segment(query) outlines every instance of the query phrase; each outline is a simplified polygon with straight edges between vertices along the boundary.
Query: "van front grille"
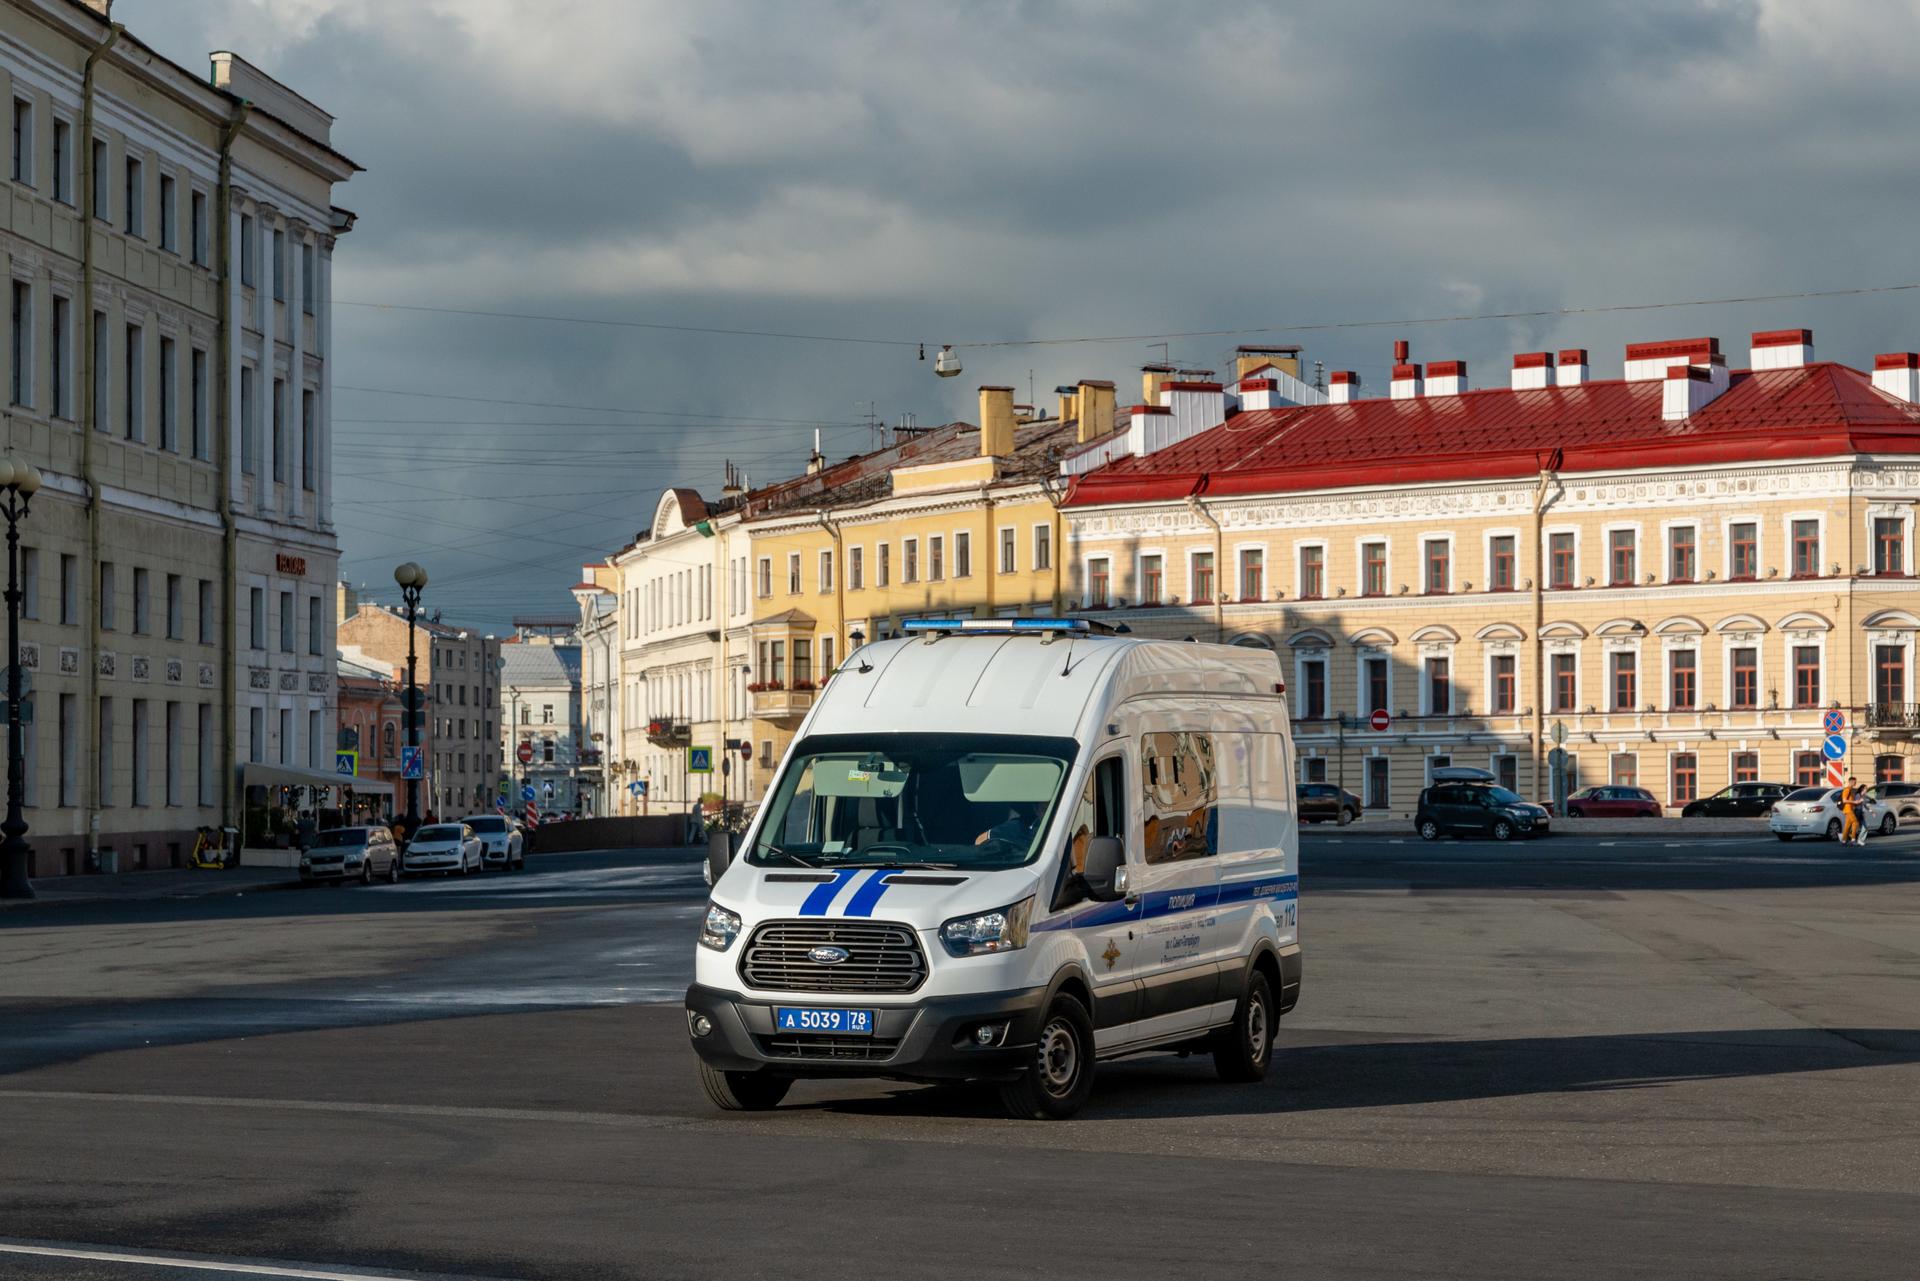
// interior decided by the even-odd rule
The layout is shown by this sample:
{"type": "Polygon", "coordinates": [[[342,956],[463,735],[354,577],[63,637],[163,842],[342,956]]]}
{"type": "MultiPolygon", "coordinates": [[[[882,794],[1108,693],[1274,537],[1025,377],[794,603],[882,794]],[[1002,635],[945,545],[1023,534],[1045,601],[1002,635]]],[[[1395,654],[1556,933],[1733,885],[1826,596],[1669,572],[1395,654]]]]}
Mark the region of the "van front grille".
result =
{"type": "Polygon", "coordinates": [[[925,980],[928,966],[914,931],[903,925],[880,922],[850,922],[842,920],[796,921],[767,922],[756,929],[742,955],[740,973],[747,986],[763,990],[846,993],[903,993],[915,991],[925,980]],[[810,957],[812,949],[832,945],[848,952],[846,960],[826,965],[810,957]]]}
{"type": "Polygon", "coordinates": [[[892,1058],[899,1046],[899,1040],[826,1035],[810,1036],[782,1035],[756,1038],[767,1057],[822,1061],[883,1061],[892,1058]]]}

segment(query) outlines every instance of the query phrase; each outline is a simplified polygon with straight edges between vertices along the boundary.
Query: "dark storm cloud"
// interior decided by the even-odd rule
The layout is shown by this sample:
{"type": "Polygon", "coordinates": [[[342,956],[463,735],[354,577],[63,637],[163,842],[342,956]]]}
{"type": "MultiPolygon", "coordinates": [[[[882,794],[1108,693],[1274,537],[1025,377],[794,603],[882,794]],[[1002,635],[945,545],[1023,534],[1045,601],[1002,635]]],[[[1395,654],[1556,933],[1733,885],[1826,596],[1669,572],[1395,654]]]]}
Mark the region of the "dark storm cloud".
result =
{"type": "MultiPolygon", "coordinates": [[[[1920,95],[1905,64],[1920,28],[1913,5],[1849,0],[1354,3],[773,3],[501,0],[120,0],[115,17],[192,67],[209,47],[236,47],[337,115],[336,143],[369,168],[338,196],[363,217],[336,260],[338,298],[939,341],[1110,333],[1499,311],[1878,284],[1920,277],[1905,214],[1920,194],[1920,95]]],[[[342,536],[351,576],[383,582],[389,563],[429,545],[445,609],[497,627],[518,607],[561,607],[579,562],[630,537],[669,480],[711,487],[728,455],[768,481],[799,464],[811,431],[658,417],[615,432],[435,424],[402,429],[341,423],[342,536]],[[421,460],[417,507],[396,480],[404,450],[421,460]]],[[[968,414],[978,381],[1047,387],[1082,375],[1124,379],[1154,352],[1139,344],[967,351],[967,375],[945,384],[903,349],[721,338],[340,308],[336,382],[515,399],[852,422],[862,401],[929,421],[968,414]]],[[[1920,340],[1910,295],[1888,298],[1298,334],[1313,356],[1379,381],[1393,337],[1411,337],[1420,356],[1469,359],[1477,385],[1500,384],[1513,350],[1584,344],[1607,374],[1625,341],[1712,331],[1737,353],[1749,329],[1811,323],[1823,355],[1852,361],[1920,340]]],[[[526,419],[539,411],[340,392],[338,417],[526,419]]],[[[1174,357],[1217,367],[1234,338],[1171,340],[1174,357]]],[[[827,434],[830,454],[859,447],[865,434],[848,425],[827,434]]]]}

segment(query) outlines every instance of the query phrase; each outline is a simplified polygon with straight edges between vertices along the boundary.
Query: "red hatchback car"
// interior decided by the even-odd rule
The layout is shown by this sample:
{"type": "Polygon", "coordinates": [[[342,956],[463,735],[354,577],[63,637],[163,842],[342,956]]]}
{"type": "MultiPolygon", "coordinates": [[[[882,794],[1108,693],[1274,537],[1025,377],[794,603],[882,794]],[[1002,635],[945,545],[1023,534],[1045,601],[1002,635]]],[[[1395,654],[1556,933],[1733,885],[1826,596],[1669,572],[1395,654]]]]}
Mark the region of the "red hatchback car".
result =
{"type": "Polygon", "coordinates": [[[1663,812],[1660,804],[1649,790],[1633,786],[1610,785],[1588,787],[1577,790],[1568,797],[1566,809],[1568,817],[1661,817],[1663,812]]]}

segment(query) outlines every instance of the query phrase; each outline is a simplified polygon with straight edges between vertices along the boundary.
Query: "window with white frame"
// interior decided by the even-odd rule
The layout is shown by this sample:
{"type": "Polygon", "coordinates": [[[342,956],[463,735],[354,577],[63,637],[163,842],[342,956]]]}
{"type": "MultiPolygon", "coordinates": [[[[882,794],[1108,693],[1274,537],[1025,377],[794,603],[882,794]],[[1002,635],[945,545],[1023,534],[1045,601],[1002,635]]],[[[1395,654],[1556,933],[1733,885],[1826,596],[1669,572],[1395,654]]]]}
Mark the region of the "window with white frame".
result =
{"type": "Polygon", "coordinates": [[[1087,574],[1086,607],[1091,608],[1105,607],[1111,603],[1110,590],[1110,559],[1105,557],[1092,557],[1086,562],[1087,574]]]}
{"type": "Polygon", "coordinates": [[[1034,526],[1033,535],[1033,569],[1037,571],[1051,569],[1052,543],[1052,529],[1050,525],[1043,524],[1034,526]]]}
{"type": "Polygon", "coordinates": [[[1424,589],[1427,594],[1445,594],[1451,590],[1451,540],[1444,537],[1433,537],[1423,540],[1424,589]]]}
{"type": "Polygon", "coordinates": [[[1488,537],[1488,589],[1495,591],[1514,591],[1518,582],[1517,561],[1517,536],[1509,533],[1498,533],[1488,537]]]}
{"type": "Polygon", "coordinates": [[[1361,578],[1360,585],[1360,594],[1364,596],[1385,596],[1388,590],[1388,543],[1383,540],[1371,540],[1361,544],[1360,553],[1361,578]]]}
{"type": "Polygon", "coordinates": [[[862,590],[864,586],[864,547],[855,546],[848,549],[848,563],[847,584],[849,590],[862,590]]]}
{"type": "Polygon", "coordinates": [[[1013,527],[1006,527],[999,530],[999,572],[1004,574],[1016,572],[1017,548],[1017,533],[1013,527]]]}
{"type": "Polygon", "coordinates": [[[1162,602],[1164,591],[1163,555],[1159,553],[1147,553],[1140,557],[1140,575],[1138,589],[1139,603],[1143,605],[1157,605],[1162,602]]]}
{"type": "Polygon", "coordinates": [[[788,553],[787,562],[787,594],[798,594],[802,589],[802,579],[801,558],[798,552],[788,553]]]}
{"type": "Polygon", "coordinates": [[[959,578],[971,577],[971,540],[969,531],[959,531],[954,534],[954,577],[959,578]]]}
{"type": "Polygon", "coordinates": [[[1299,564],[1299,576],[1298,595],[1303,599],[1320,599],[1324,597],[1326,585],[1326,550],[1324,544],[1304,544],[1298,548],[1299,564]]]}
{"type": "Polygon", "coordinates": [[[760,598],[766,598],[772,596],[771,558],[765,556],[758,558],[756,593],[760,598]]]}
{"type": "Polygon", "coordinates": [[[1264,599],[1264,549],[1256,547],[1241,548],[1238,553],[1238,571],[1239,575],[1238,598],[1243,601],[1259,601],[1264,599]]]}
{"type": "Polygon", "coordinates": [[[1897,576],[1906,574],[1906,521],[1902,516],[1876,515],[1872,517],[1873,571],[1877,576],[1897,576]]]}
{"type": "Polygon", "coordinates": [[[1669,581],[1676,583],[1690,583],[1696,581],[1698,574],[1697,528],[1691,524],[1677,524],[1668,527],[1667,534],[1668,569],[1667,576],[1669,581]]]}
{"type": "Polygon", "coordinates": [[[818,591],[822,593],[832,592],[834,583],[834,556],[832,550],[824,550],[819,553],[818,576],[818,591]]]}
{"type": "Polygon", "coordinates": [[[1607,532],[1608,558],[1608,585],[1613,586],[1629,586],[1634,583],[1637,566],[1637,530],[1630,528],[1611,528],[1607,532]]]}

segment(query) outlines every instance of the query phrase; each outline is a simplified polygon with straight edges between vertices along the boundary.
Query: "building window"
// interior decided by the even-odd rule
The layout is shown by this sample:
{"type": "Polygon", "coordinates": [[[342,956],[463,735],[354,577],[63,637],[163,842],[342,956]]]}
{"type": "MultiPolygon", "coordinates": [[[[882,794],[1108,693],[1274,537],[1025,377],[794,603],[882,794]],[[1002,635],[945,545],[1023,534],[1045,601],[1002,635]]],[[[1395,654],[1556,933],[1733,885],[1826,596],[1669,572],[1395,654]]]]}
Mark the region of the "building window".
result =
{"type": "Polygon", "coordinates": [[[264,600],[264,589],[256,586],[249,589],[249,649],[263,651],[267,648],[265,632],[266,626],[264,600]]]}
{"type": "Polygon", "coordinates": [[[1016,531],[1010,527],[999,530],[999,572],[1004,574],[1016,572],[1017,542],[1016,531]]]}
{"type": "Polygon", "coordinates": [[[286,472],[287,454],[285,434],[285,384],[283,380],[275,378],[271,385],[270,421],[272,458],[271,463],[271,476],[274,483],[283,483],[287,478],[286,472]]]}
{"type": "Polygon", "coordinates": [[[1497,713],[1514,713],[1517,709],[1517,666],[1515,656],[1506,654],[1492,656],[1491,665],[1492,684],[1490,711],[1497,713]]]}
{"type": "Polygon", "coordinates": [[[1874,769],[1875,784],[1905,782],[1904,757],[1893,754],[1875,756],[1874,769]]]}
{"type": "Polygon", "coordinates": [[[1559,532],[1549,535],[1549,587],[1556,589],[1572,589],[1575,585],[1576,562],[1575,553],[1575,535],[1571,532],[1559,532]]]}
{"type": "Polygon", "coordinates": [[[818,590],[822,593],[828,593],[833,590],[834,568],[834,558],[831,550],[819,552],[818,576],[818,590]]]}
{"type": "Polygon", "coordinates": [[[848,550],[848,590],[862,590],[864,583],[863,547],[855,546],[848,550]]]}
{"type": "Polygon", "coordinates": [[[1736,710],[1752,710],[1758,707],[1758,650],[1751,647],[1735,647],[1729,651],[1729,665],[1731,677],[1730,706],[1736,710]]]}
{"type": "Polygon", "coordinates": [[[244,475],[257,475],[257,445],[254,400],[254,369],[243,365],[240,371],[240,422],[241,469],[244,475]]]}
{"type": "Polygon", "coordinates": [[[1759,763],[1759,756],[1758,752],[1744,751],[1732,754],[1730,764],[1731,780],[1734,784],[1756,782],[1760,780],[1759,763]]]}
{"type": "Polygon", "coordinates": [[[241,282],[243,286],[252,287],[256,285],[256,235],[254,218],[248,214],[243,214],[240,221],[241,282]]]}
{"type": "Polygon", "coordinates": [[[124,431],[126,440],[144,443],[144,347],[142,326],[130,324],[126,326],[124,431]]]}
{"type": "Polygon", "coordinates": [[[69,380],[72,363],[71,303],[66,297],[55,295],[51,300],[50,356],[51,360],[50,413],[53,418],[71,420],[74,416],[69,380]]]}
{"type": "Polygon", "coordinates": [[[178,253],[177,236],[176,181],[172,176],[163,173],[159,179],[160,247],[167,252],[178,253]]]}
{"type": "Polygon", "coordinates": [[[1613,586],[1628,586],[1634,582],[1636,552],[1634,531],[1629,529],[1616,529],[1608,532],[1609,554],[1609,584],[1613,586]]]}
{"type": "Polygon", "coordinates": [[[945,575],[944,550],[944,538],[940,536],[931,536],[928,541],[929,581],[942,581],[945,575]]]}
{"type": "Polygon", "coordinates": [[[195,265],[204,266],[208,264],[208,206],[206,193],[196,190],[190,193],[190,214],[191,260],[195,265]]]}
{"type": "Polygon", "coordinates": [[[1794,577],[1817,577],[1820,573],[1820,552],[1819,521],[1810,519],[1801,519],[1792,521],[1792,573],[1794,577]]]}
{"type": "Polygon", "coordinates": [[[1110,561],[1106,558],[1093,558],[1088,561],[1088,579],[1087,602],[1088,607],[1104,607],[1110,604],[1110,561]]]}
{"type": "Polygon", "coordinates": [[[1610,782],[1616,786],[1636,786],[1638,781],[1637,774],[1637,756],[1633,753],[1620,752],[1610,755],[1610,782]]]}
{"type": "Polygon", "coordinates": [[[1489,540],[1489,587],[1496,591],[1513,591],[1517,583],[1517,565],[1516,538],[1512,535],[1496,535],[1489,540]]]}
{"type": "Polygon", "coordinates": [[[970,532],[961,531],[954,534],[954,574],[956,578],[965,578],[971,576],[971,553],[970,532]]]}
{"type": "Polygon", "coordinates": [[[1384,596],[1387,591],[1387,543],[1380,541],[1363,543],[1361,551],[1362,573],[1361,594],[1365,596],[1384,596]]]}
{"type": "Polygon", "coordinates": [[[308,643],[307,652],[311,655],[318,656],[323,654],[324,625],[322,611],[322,601],[319,595],[308,597],[308,643]]]}
{"type": "Polygon", "coordinates": [[[1365,803],[1368,809],[1383,810],[1390,806],[1390,759],[1383,756],[1366,757],[1365,785],[1366,791],[1365,803]]]}
{"type": "Polygon", "coordinates": [[[1883,707],[1897,707],[1906,703],[1905,657],[1906,651],[1904,645],[1876,645],[1874,651],[1875,701],[1883,707]]]}
{"type": "Polygon", "coordinates": [[[139,159],[129,158],[125,162],[125,232],[132,236],[144,238],[144,197],[143,164],[139,159]]]}
{"type": "Polygon", "coordinates": [[[130,798],[132,806],[143,807],[150,804],[149,773],[149,745],[150,733],[149,700],[134,698],[131,702],[130,798]]]}
{"type": "Polygon", "coordinates": [[[1819,706],[1821,678],[1820,648],[1816,646],[1795,646],[1792,652],[1792,660],[1794,683],[1794,704],[1796,708],[1814,708],[1819,706]]]}
{"type": "Polygon", "coordinates": [[[30,407],[32,403],[33,377],[32,360],[32,309],[31,284],[16,279],[12,284],[11,311],[12,336],[11,351],[11,403],[16,406],[30,407]]]}
{"type": "Polygon", "coordinates": [[[1550,658],[1552,700],[1550,709],[1556,713],[1571,713],[1576,710],[1577,690],[1577,655],[1570,653],[1553,653],[1550,658]]]}
{"type": "Polygon", "coordinates": [[[109,151],[107,141],[96,138],[91,146],[91,192],[94,217],[104,221],[110,221],[110,210],[108,165],[109,151]]]}
{"type": "Polygon", "coordinates": [[[315,425],[316,394],[310,390],[303,389],[301,393],[301,428],[302,432],[301,473],[302,488],[309,492],[315,491],[317,484],[317,437],[315,425]]]}
{"type": "Polygon", "coordinates": [[[278,762],[283,765],[294,763],[294,748],[291,709],[281,708],[278,714],[278,762]]]}
{"type": "Polygon", "coordinates": [[[285,238],[283,230],[275,229],[272,234],[271,247],[272,296],[275,301],[285,301],[285,238]]]}
{"type": "Polygon", "coordinates": [[[1690,525],[1672,526],[1668,532],[1669,580],[1678,583],[1689,583],[1695,581],[1697,576],[1697,551],[1695,526],[1690,525]]]}
{"type": "Polygon", "coordinates": [[[876,548],[877,557],[876,568],[876,587],[885,588],[890,584],[890,546],[885,543],[879,543],[876,548]]]}
{"type": "Polygon", "coordinates": [[[1634,711],[1637,697],[1637,654],[1630,651],[1620,651],[1609,654],[1611,710],[1618,712],[1634,711]]]}
{"type": "Polygon", "coordinates": [[[149,631],[149,570],[137,566],[133,571],[133,605],[132,628],[134,634],[143,635],[149,631]]]}
{"type": "Polygon", "coordinates": [[[1735,522],[1729,526],[1729,578],[1736,580],[1750,580],[1758,577],[1758,528],[1755,522],[1735,522]]]}
{"type": "Polygon", "coordinates": [[[166,638],[170,640],[182,639],[184,622],[183,615],[183,586],[181,576],[173,574],[167,574],[165,582],[165,618],[166,638]]]}
{"type": "Polygon", "coordinates": [[[1304,599],[1321,599],[1325,593],[1325,550],[1323,546],[1311,545],[1299,548],[1299,596],[1304,599]]]}
{"type": "Polygon", "coordinates": [[[1045,570],[1051,568],[1051,525],[1039,525],[1034,528],[1034,545],[1033,568],[1037,570],[1045,570]]]}
{"type": "Polygon", "coordinates": [[[904,539],[903,544],[903,582],[913,583],[918,581],[918,539],[904,539]]]}
{"type": "Polygon", "coordinates": [[[114,786],[115,778],[113,766],[114,729],[113,700],[111,696],[101,696],[97,701],[96,740],[97,770],[97,792],[100,805],[106,807],[114,804],[114,786]]]}
{"type": "Polygon", "coordinates": [[[53,123],[52,137],[53,199],[69,206],[73,205],[72,152],[72,125],[67,121],[56,118],[53,123]]]}
{"type": "Polygon", "coordinates": [[[99,625],[102,631],[113,631],[115,626],[115,610],[114,567],[111,562],[101,562],[98,567],[99,613],[99,625]]]}
{"type": "Polygon", "coordinates": [[[1238,553],[1239,565],[1239,599],[1246,601],[1258,601],[1264,598],[1264,550],[1257,548],[1245,548],[1238,553]]]}
{"type": "Polygon", "coordinates": [[[1697,674],[1696,651],[1692,649],[1680,649],[1669,652],[1670,678],[1669,705],[1672,710],[1693,710],[1697,704],[1697,674]]]}
{"type": "Polygon", "coordinates": [[[1443,657],[1430,657],[1425,660],[1425,671],[1429,714],[1440,716],[1451,714],[1450,660],[1443,657]]]}
{"type": "Polygon", "coordinates": [[[1691,752],[1679,752],[1671,756],[1671,779],[1669,804],[1675,806],[1685,805],[1698,797],[1698,767],[1696,754],[1691,752]]]}
{"type": "Polygon", "coordinates": [[[190,354],[190,383],[191,443],[192,457],[203,461],[209,457],[208,420],[208,373],[207,352],[196,347],[190,354]]]}
{"type": "Polygon", "coordinates": [[[1158,605],[1161,601],[1164,589],[1163,578],[1163,557],[1158,554],[1142,555],[1140,566],[1140,575],[1139,596],[1141,605],[1158,605]]]}
{"type": "Polygon", "coordinates": [[[1363,662],[1366,697],[1366,706],[1363,710],[1370,714],[1375,711],[1388,711],[1390,698],[1389,683],[1389,666],[1387,658],[1369,656],[1363,662]]]}
{"type": "Polygon", "coordinates": [[[1874,572],[1879,575],[1900,575],[1905,573],[1904,533],[1905,521],[1898,517],[1876,517],[1873,522],[1874,572]]]}
{"type": "Polygon", "coordinates": [[[33,182],[33,111],[31,103],[27,100],[16,97],[13,101],[12,164],[11,175],[12,181],[31,186],[33,182]]]}
{"type": "Polygon", "coordinates": [[[1300,666],[1302,689],[1302,714],[1306,719],[1315,720],[1325,719],[1328,713],[1327,700],[1327,662],[1321,658],[1308,658],[1301,661],[1300,666]]]}
{"type": "Polygon", "coordinates": [[[315,315],[314,297],[315,289],[315,257],[314,248],[311,244],[301,243],[302,310],[305,315],[315,315]]]}
{"type": "Polygon", "coordinates": [[[163,335],[159,344],[160,372],[159,401],[159,447],[165,451],[178,452],[177,428],[175,416],[177,385],[176,341],[163,335]]]}
{"type": "Polygon", "coordinates": [[[60,622],[65,625],[77,625],[79,621],[79,609],[77,556],[63,553],[60,558],[60,622]]]}
{"type": "Polygon", "coordinates": [[[788,553],[787,562],[787,594],[798,594],[802,588],[801,558],[799,552],[788,553]]]}
{"type": "Polygon", "coordinates": [[[283,591],[279,597],[279,629],[280,651],[284,653],[294,653],[296,646],[294,599],[293,592],[283,591]]]}
{"type": "Polygon", "coordinates": [[[769,557],[760,557],[757,564],[757,571],[756,594],[763,599],[772,596],[771,577],[771,561],[769,557]]]}
{"type": "Polygon", "coordinates": [[[77,697],[69,693],[61,693],[58,700],[59,713],[58,734],[59,767],[58,804],[62,807],[77,806],[79,793],[77,706],[77,697]]]}
{"type": "Polygon", "coordinates": [[[214,627],[215,607],[213,584],[211,580],[198,580],[198,640],[201,645],[210,645],[215,643],[214,627]]]}
{"type": "Polygon", "coordinates": [[[1208,604],[1214,600],[1214,554],[1210,552],[1197,552],[1192,555],[1190,565],[1190,596],[1192,604],[1208,604]]]}
{"type": "Polygon", "coordinates": [[[1823,784],[1825,774],[1824,759],[1821,753],[1816,751],[1802,751],[1794,753],[1794,777],[1796,787],[1815,787],[1823,784]]]}
{"type": "Polygon", "coordinates": [[[1450,539],[1429,539],[1424,542],[1425,591],[1430,594],[1442,594],[1450,591],[1450,539]]]}
{"type": "Polygon", "coordinates": [[[793,680],[795,689],[804,689],[812,684],[813,678],[811,642],[801,638],[795,638],[792,643],[793,649],[793,680]]]}

